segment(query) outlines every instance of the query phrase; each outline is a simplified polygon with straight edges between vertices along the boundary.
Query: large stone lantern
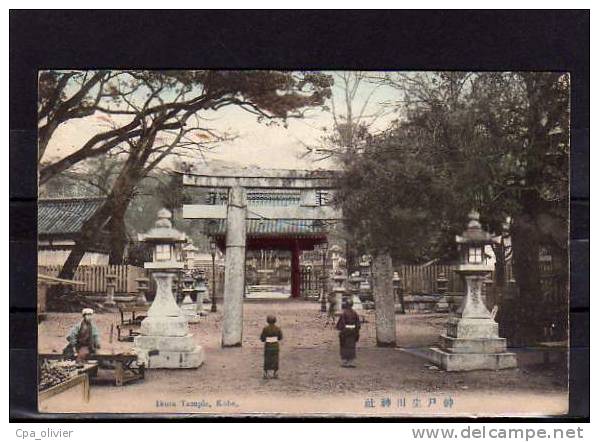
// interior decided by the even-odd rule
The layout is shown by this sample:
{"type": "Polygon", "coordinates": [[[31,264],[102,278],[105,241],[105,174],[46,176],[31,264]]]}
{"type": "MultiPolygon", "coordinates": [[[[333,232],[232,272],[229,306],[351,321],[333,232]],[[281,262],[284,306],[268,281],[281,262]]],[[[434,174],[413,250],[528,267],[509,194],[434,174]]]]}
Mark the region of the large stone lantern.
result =
{"type": "Polygon", "coordinates": [[[494,320],[485,305],[482,298],[482,285],[487,275],[493,270],[493,266],[488,264],[484,251],[486,246],[496,241],[491,234],[483,230],[479,221],[479,214],[474,211],[469,214],[470,219],[467,228],[462,234],[455,237],[460,248],[461,262],[456,271],[463,277],[467,289],[461,305],[455,313],[451,315],[448,321],[446,333],[441,335],[441,348],[433,348],[433,358],[438,365],[449,371],[461,371],[483,369],[500,369],[517,367],[516,354],[506,352],[506,339],[498,337],[498,325],[494,320]]]}
{"type": "Polygon", "coordinates": [[[135,337],[135,346],[140,362],[144,362],[147,368],[194,368],[200,366],[204,359],[204,353],[202,347],[195,344],[193,336],[189,331],[187,318],[174,299],[172,292],[173,279],[175,275],[183,266],[181,259],[181,244],[186,241],[186,235],[172,227],[170,210],[162,209],[158,213],[158,219],[153,228],[147,234],[139,234],[139,241],[150,243],[153,247],[153,262],[144,263],[144,267],[153,270],[152,276],[155,280],[157,286],[155,299],[148,311],[147,316],[142,322],[139,336],[135,337]]]}

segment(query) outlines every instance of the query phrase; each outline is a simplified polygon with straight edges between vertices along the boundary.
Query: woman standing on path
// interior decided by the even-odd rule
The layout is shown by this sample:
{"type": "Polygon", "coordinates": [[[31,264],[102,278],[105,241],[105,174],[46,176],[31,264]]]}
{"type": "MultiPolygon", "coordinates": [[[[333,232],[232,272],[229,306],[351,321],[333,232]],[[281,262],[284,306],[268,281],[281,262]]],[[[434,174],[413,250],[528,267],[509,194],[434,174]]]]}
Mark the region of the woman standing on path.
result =
{"type": "Polygon", "coordinates": [[[353,309],[353,301],[347,300],[336,326],[337,330],[339,330],[340,352],[343,367],[355,367],[353,362],[356,357],[356,344],[359,339],[360,321],[359,316],[353,309]]]}

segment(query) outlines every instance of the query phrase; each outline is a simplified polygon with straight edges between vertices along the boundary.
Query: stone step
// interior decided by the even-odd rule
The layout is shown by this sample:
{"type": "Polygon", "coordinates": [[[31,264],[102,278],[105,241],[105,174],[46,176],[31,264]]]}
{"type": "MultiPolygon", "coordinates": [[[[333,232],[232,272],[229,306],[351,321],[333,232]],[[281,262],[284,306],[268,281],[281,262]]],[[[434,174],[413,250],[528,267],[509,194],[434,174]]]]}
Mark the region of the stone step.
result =
{"type": "Polygon", "coordinates": [[[145,363],[145,367],[149,369],[166,368],[170,369],[195,368],[201,366],[205,359],[205,352],[201,346],[196,346],[193,350],[188,352],[178,351],[166,351],[162,350],[148,351],[138,350],[138,360],[145,363]]]}
{"type": "Polygon", "coordinates": [[[456,338],[445,335],[441,335],[441,348],[446,351],[453,353],[502,353],[506,351],[507,342],[505,338],[483,338],[479,339],[475,338],[456,338]]]}
{"type": "Polygon", "coordinates": [[[451,353],[438,348],[431,348],[431,359],[436,365],[448,371],[462,371],[485,370],[496,370],[513,368],[517,368],[517,359],[515,354],[510,352],[496,353],[451,353]]]}

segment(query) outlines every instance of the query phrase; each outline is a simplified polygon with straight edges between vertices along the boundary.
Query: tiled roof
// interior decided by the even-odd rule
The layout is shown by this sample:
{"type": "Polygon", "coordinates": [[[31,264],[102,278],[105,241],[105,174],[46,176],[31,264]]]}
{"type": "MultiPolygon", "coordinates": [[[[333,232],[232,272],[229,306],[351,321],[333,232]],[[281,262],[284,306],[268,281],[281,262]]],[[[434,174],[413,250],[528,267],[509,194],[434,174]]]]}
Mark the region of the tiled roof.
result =
{"type": "MultiPolygon", "coordinates": [[[[247,221],[247,235],[251,237],[260,236],[307,236],[320,235],[327,232],[327,225],[314,220],[269,220],[265,219],[261,220],[252,219],[247,221]]],[[[214,221],[207,221],[205,225],[206,233],[213,235],[224,235],[226,220],[216,220],[214,221]]]]}
{"type": "Polygon", "coordinates": [[[104,198],[91,198],[86,198],[50,199],[38,201],[38,234],[42,235],[53,234],[74,234],[79,233],[84,222],[88,220],[105,200],[104,198]]]}

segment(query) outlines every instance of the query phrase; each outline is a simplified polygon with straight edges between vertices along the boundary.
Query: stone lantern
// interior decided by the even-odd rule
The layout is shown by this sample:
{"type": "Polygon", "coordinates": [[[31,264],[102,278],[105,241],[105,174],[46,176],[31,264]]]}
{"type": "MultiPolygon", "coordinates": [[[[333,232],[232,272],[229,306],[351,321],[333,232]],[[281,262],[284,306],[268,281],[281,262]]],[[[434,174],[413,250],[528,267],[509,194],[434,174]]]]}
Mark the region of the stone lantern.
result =
{"type": "Polygon", "coordinates": [[[181,290],[184,296],[183,300],[181,304],[181,308],[186,316],[189,323],[196,323],[200,321],[200,316],[197,311],[196,303],[193,303],[192,296],[198,294],[194,284],[195,280],[192,275],[187,271],[182,280],[183,287],[181,290]]]}
{"type": "Polygon", "coordinates": [[[196,313],[201,316],[206,316],[207,314],[204,308],[204,300],[206,299],[206,295],[208,291],[205,275],[203,271],[199,271],[194,278],[194,288],[196,292],[196,313]]]}
{"type": "Polygon", "coordinates": [[[343,269],[340,268],[335,271],[335,273],[332,278],[334,282],[333,292],[335,296],[335,315],[340,315],[342,307],[343,299],[347,292],[344,284],[347,278],[343,269]]]}
{"type": "Polygon", "coordinates": [[[446,333],[441,335],[441,347],[432,349],[433,360],[436,364],[449,371],[461,371],[483,369],[500,369],[517,367],[516,354],[506,352],[506,339],[498,337],[498,326],[487,309],[482,299],[482,285],[487,274],[493,270],[493,266],[487,264],[484,250],[486,246],[496,241],[491,234],[483,230],[479,221],[479,214],[474,211],[469,214],[470,219],[467,228],[462,235],[456,236],[456,241],[460,247],[461,263],[456,271],[464,278],[466,292],[461,305],[455,313],[451,315],[448,321],[446,333]]]}
{"type": "Polygon", "coordinates": [[[449,281],[442,269],[436,280],[437,288],[437,292],[439,296],[439,300],[437,302],[435,309],[438,312],[448,312],[450,308],[447,298],[448,285],[449,281]]]}
{"type": "Polygon", "coordinates": [[[135,337],[135,346],[139,361],[145,363],[147,368],[194,368],[200,366],[204,359],[204,350],[194,342],[193,335],[189,333],[188,322],[184,313],[177,304],[172,294],[173,277],[183,266],[180,245],[186,241],[186,234],[173,228],[171,222],[172,214],[167,209],[161,209],[158,213],[158,219],[153,228],[147,234],[139,234],[139,241],[150,243],[153,247],[153,262],[144,263],[144,267],[153,270],[152,276],[155,280],[157,288],[155,298],[147,313],[147,317],[142,322],[139,336],[135,337]]]}
{"type": "Polygon", "coordinates": [[[372,300],[372,295],[371,272],[371,257],[368,255],[363,255],[360,260],[359,264],[360,270],[360,275],[362,279],[360,286],[361,293],[370,300],[372,300]]]}
{"type": "Polygon", "coordinates": [[[362,310],[363,308],[359,295],[360,291],[360,284],[362,280],[358,272],[353,272],[348,279],[348,283],[350,288],[350,295],[353,302],[353,308],[356,310],[362,310]]]}
{"type": "Polygon", "coordinates": [[[106,300],[103,305],[109,307],[117,305],[114,299],[116,290],[117,280],[117,275],[112,274],[108,274],[105,276],[106,280],[107,294],[106,300]]]}
{"type": "Polygon", "coordinates": [[[150,279],[143,277],[139,278],[136,278],[137,286],[137,292],[138,294],[135,301],[137,305],[147,305],[147,300],[146,295],[149,290],[149,285],[150,279]]]}
{"type": "Polygon", "coordinates": [[[330,246],[329,252],[331,259],[333,274],[337,271],[340,266],[340,261],[342,258],[342,250],[340,246],[336,244],[331,247],[330,246]]]}
{"type": "Polygon", "coordinates": [[[194,245],[192,241],[190,241],[182,247],[182,251],[184,264],[185,268],[189,269],[193,268],[193,264],[199,257],[199,249],[194,245]]]}

